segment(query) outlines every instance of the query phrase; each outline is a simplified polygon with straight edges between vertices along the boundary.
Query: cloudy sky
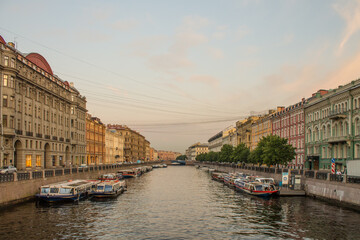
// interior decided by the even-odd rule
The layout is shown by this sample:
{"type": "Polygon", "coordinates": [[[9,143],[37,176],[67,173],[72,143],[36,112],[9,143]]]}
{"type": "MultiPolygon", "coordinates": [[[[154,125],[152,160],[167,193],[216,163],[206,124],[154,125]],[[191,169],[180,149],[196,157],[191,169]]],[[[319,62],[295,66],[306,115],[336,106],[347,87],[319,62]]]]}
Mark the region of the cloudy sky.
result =
{"type": "Polygon", "coordinates": [[[360,0],[330,0],[326,1],[302,0],[237,0],[231,1],[202,0],[102,1],[4,1],[0,0],[0,34],[7,42],[14,41],[22,53],[37,52],[45,57],[55,73],[64,80],[71,82],[87,97],[87,108],[91,114],[100,118],[105,123],[125,124],[142,133],[156,149],[171,150],[183,152],[190,145],[198,141],[205,142],[213,135],[251,113],[292,104],[320,89],[335,88],[360,77],[360,0]]]}

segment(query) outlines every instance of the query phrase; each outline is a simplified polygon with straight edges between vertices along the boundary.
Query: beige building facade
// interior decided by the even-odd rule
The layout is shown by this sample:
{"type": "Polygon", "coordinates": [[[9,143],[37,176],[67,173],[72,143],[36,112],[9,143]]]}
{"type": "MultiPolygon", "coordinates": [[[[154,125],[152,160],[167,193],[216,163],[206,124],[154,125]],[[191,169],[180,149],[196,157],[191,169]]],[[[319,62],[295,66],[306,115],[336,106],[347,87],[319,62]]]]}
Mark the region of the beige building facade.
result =
{"type": "Polygon", "coordinates": [[[0,71],[1,87],[0,91],[1,105],[1,136],[0,141],[1,147],[0,166],[13,165],[20,170],[41,168],[50,168],[60,166],[78,165],[85,159],[86,151],[85,125],[86,111],[86,100],[73,86],[54,75],[50,66],[44,57],[37,53],[24,54],[18,51],[12,43],[7,43],[0,35],[0,71]]]}
{"type": "Polygon", "coordinates": [[[106,129],[105,136],[105,149],[106,147],[105,162],[107,164],[124,162],[124,138],[114,129],[106,129]]]}

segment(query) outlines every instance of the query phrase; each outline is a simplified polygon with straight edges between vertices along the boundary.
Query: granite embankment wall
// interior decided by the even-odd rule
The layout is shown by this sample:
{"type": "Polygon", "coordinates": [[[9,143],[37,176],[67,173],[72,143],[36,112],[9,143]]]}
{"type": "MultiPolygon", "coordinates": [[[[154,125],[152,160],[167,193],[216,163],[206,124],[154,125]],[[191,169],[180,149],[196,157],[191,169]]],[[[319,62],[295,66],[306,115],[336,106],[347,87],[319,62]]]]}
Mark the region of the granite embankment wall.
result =
{"type": "MultiPolygon", "coordinates": [[[[320,173],[325,179],[317,179],[316,177],[318,173],[313,171],[311,171],[314,175],[307,174],[306,171],[302,171],[301,178],[301,182],[305,191],[307,196],[310,196],[326,200],[336,201],[338,203],[344,204],[359,210],[360,208],[360,183],[352,183],[346,182],[346,175],[345,177],[345,181],[336,181],[330,177],[330,174],[326,173],[320,173]]],[[[241,168],[212,164],[196,163],[202,166],[206,166],[214,169],[221,172],[242,172],[246,174],[256,175],[266,177],[272,177],[278,182],[282,180],[282,169],[277,169],[272,173],[241,168]]]]}
{"type": "MultiPolygon", "coordinates": [[[[69,174],[63,174],[59,176],[53,176],[47,177],[44,170],[41,178],[22,180],[18,180],[17,178],[21,174],[15,174],[15,181],[5,182],[0,183],[0,207],[4,207],[28,200],[33,199],[36,193],[38,193],[41,186],[53,183],[77,179],[94,179],[98,178],[101,174],[110,173],[114,173],[119,170],[124,169],[130,169],[135,167],[151,165],[155,163],[149,164],[141,164],[112,167],[108,169],[95,170],[91,171],[76,172],[70,171],[69,174]]],[[[28,174],[31,176],[33,174],[28,174]]]]}

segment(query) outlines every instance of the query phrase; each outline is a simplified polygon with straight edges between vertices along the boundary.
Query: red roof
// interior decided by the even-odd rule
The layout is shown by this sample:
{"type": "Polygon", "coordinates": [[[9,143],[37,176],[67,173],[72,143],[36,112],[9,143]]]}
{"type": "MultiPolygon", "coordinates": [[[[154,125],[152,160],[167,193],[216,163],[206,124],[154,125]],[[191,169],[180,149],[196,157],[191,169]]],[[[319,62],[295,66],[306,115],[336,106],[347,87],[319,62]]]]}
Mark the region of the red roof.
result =
{"type": "Polygon", "coordinates": [[[31,53],[27,55],[26,58],[27,59],[45,71],[50,74],[53,75],[53,74],[52,70],[50,66],[44,57],[37,53],[31,53]]]}
{"type": "Polygon", "coordinates": [[[2,36],[0,34],[0,42],[5,45],[6,45],[6,43],[2,36]]]}

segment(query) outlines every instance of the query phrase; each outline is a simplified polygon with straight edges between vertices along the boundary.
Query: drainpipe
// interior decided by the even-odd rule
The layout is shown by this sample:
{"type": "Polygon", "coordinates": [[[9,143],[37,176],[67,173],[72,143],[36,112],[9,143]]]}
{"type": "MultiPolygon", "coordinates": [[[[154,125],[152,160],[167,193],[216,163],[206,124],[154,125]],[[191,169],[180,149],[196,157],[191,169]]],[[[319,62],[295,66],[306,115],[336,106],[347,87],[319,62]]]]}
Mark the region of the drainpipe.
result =
{"type": "Polygon", "coordinates": [[[1,148],[0,163],[0,167],[4,166],[3,165],[4,151],[4,146],[3,129],[3,96],[3,74],[1,74],[0,93],[0,102],[1,100],[0,114],[1,136],[1,148]]]}

